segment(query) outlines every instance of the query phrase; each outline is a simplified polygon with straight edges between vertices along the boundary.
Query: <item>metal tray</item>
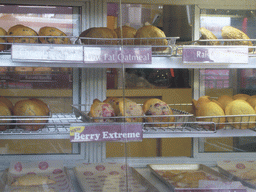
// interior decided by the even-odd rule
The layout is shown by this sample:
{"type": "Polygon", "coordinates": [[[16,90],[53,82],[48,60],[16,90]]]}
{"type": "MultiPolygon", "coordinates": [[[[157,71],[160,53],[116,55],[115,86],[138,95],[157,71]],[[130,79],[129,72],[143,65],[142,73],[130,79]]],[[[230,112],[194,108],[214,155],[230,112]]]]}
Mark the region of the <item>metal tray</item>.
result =
{"type": "Polygon", "coordinates": [[[251,188],[256,189],[256,185],[253,184],[248,181],[245,180],[240,178],[240,177],[237,176],[229,172],[223,168],[218,166],[217,166],[220,173],[221,173],[230,179],[237,181],[239,181],[245,186],[251,188]]]}
{"type": "Polygon", "coordinates": [[[171,191],[181,191],[187,189],[200,189],[198,188],[192,188],[180,187],[176,187],[171,180],[164,177],[163,178],[163,173],[166,171],[176,170],[179,171],[200,171],[204,172],[208,176],[215,180],[216,179],[226,182],[228,181],[230,182],[231,181],[229,178],[222,174],[216,171],[205,165],[201,164],[149,164],[148,166],[153,174],[157,177],[170,188],[171,191]]]}

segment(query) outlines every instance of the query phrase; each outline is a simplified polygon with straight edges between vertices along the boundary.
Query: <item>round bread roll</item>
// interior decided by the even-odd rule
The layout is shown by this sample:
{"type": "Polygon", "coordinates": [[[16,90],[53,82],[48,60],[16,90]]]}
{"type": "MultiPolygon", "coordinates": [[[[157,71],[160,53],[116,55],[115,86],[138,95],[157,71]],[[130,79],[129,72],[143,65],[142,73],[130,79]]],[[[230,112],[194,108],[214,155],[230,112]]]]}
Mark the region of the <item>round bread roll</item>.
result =
{"type": "MultiPolygon", "coordinates": [[[[37,101],[29,99],[24,99],[26,100],[21,100],[15,103],[13,111],[13,114],[16,116],[41,116],[38,118],[41,118],[48,115],[46,112],[45,108],[40,105],[37,101]]],[[[26,130],[34,131],[40,129],[44,127],[44,124],[35,124],[38,123],[46,123],[46,120],[39,120],[35,118],[31,117],[29,117],[28,120],[19,120],[16,122],[21,123],[29,123],[24,125],[20,125],[18,126],[26,130]]]]}
{"type": "Polygon", "coordinates": [[[115,45],[117,44],[117,40],[115,40],[113,38],[117,38],[117,35],[115,31],[109,28],[105,27],[92,27],[94,28],[90,28],[82,32],[80,35],[82,43],[90,45],[90,44],[97,45],[115,45]],[[85,39],[83,39],[83,37],[88,37],[85,39]],[[101,38],[99,39],[93,39],[94,38],[101,38]],[[101,40],[102,38],[107,40],[101,40]],[[92,39],[90,39],[91,37],[92,39]]]}
{"type": "MultiPolygon", "coordinates": [[[[170,115],[173,115],[173,111],[171,109],[165,102],[161,100],[156,98],[152,98],[145,101],[143,105],[143,112],[145,113],[146,117],[145,116],[146,121],[151,122],[173,122],[175,121],[175,117],[170,115]],[[162,117],[149,117],[152,115],[158,115],[162,117]],[[161,116],[166,115],[166,117],[163,117],[161,116]]],[[[152,124],[152,126],[162,127],[166,127],[174,125],[172,124],[152,124]]]]}
{"type": "Polygon", "coordinates": [[[251,95],[243,94],[237,94],[233,96],[233,99],[236,100],[236,99],[247,100],[250,96],[251,95]]]}
{"type": "Polygon", "coordinates": [[[136,39],[135,42],[136,45],[144,45],[161,46],[159,47],[153,47],[152,50],[155,51],[163,51],[167,49],[168,41],[167,41],[165,33],[160,29],[159,28],[152,25],[145,25],[137,30],[135,37],[136,38],[157,38],[155,39],[136,39]],[[164,47],[161,47],[162,46],[164,47]]]}
{"type": "Polygon", "coordinates": [[[243,100],[238,99],[231,102],[226,106],[225,110],[225,114],[228,115],[241,115],[241,116],[235,117],[227,117],[228,122],[234,127],[238,129],[246,129],[251,128],[255,126],[255,116],[243,116],[244,115],[255,115],[255,111],[253,107],[247,102],[244,100],[243,100]]]}
{"type": "Polygon", "coordinates": [[[235,99],[233,99],[233,98],[227,95],[223,95],[219,97],[217,101],[221,104],[222,109],[225,110],[227,104],[235,99]]]}
{"type": "MultiPolygon", "coordinates": [[[[238,29],[234,27],[230,26],[224,26],[222,29],[222,34],[221,34],[223,39],[243,39],[248,40],[250,39],[245,33],[238,29]]],[[[228,41],[230,42],[226,42],[223,44],[240,45],[244,45],[253,46],[252,42],[250,41],[228,41]]],[[[253,51],[253,49],[249,49],[249,51],[253,51]]]]}
{"type": "MultiPolygon", "coordinates": [[[[54,27],[49,27],[48,26],[40,28],[39,32],[39,36],[67,36],[64,32],[54,27]]],[[[41,43],[52,44],[70,44],[70,42],[69,38],[60,37],[62,38],[54,37],[41,37],[43,38],[39,38],[39,39],[41,43]]]]}
{"type": "MultiPolygon", "coordinates": [[[[38,36],[37,32],[32,29],[32,28],[22,25],[15,25],[8,30],[7,35],[10,36],[38,36]]],[[[37,37],[21,37],[17,37],[11,38],[13,37],[8,37],[7,40],[7,42],[12,43],[37,43],[38,41],[37,37]]]]}
{"type": "MultiPolygon", "coordinates": [[[[0,101],[0,116],[11,116],[12,114],[12,113],[8,106],[2,101],[0,101]]],[[[5,120],[9,117],[5,118],[7,117],[2,117],[4,118],[0,118],[0,123],[8,123],[12,122],[9,120],[5,120]]],[[[7,125],[1,125],[0,127],[0,131],[2,131],[6,130],[9,126],[7,125]]]]}
{"type": "MultiPolygon", "coordinates": [[[[217,38],[212,32],[207,29],[203,27],[202,26],[199,30],[201,34],[201,35],[200,39],[209,40],[207,39],[212,40],[217,40],[217,38]]],[[[210,41],[208,42],[199,42],[199,44],[206,45],[220,45],[220,42],[218,41],[210,41]]]]}
{"type": "Polygon", "coordinates": [[[135,102],[133,101],[128,101],[120,100],[119,103],[119,107],[120,115],[123,116],[128,116],[126,117],[133,116],[139,116],[141,117],[125,118],[126,123],[127,122],[142,122],[143,120],[142,116],[144,115],[142,108],[142,107],[135,102]]]}
{"type": "Polygon", "coordinates": [[[11,112],[12,112],[13,108],[14,107],[12,102],[8,99],[6,97],[0,96],[0,101],[4,103],[6,105],[7,105],[11,112]]]}
{"type": "MultiPolygon", "coordinates": [[[[6,39],[4,38],[0,38],[0,44],[1,42],[0,47],[0,51],[2,51],[6,49],[4,43],[6,43],[6,39]]],[[[4,29],[0,27],[0,36],[6,36],[7,34],[7,33],[4,29]]]]}
{"type": "Polygon", "coordinates": [[[211,101],[209,96],[203,96],[199,98],[194,107],[196,111],[196,116],[199,117],[210,116],[214,116],[210,118],[197,118],[199,121],[212,122],[216,123],[216,128],[218,129],[222,129],[225,125],[226,118],[225,120],[225,115],[224,111],[220,105],[215,102],[211,101]],[[224,116],[222,117],[214,117],[216,116],[224,116]]]}
{"type": "MultiPolygon", "coordinates": [[[[124,25],[126,26],[119,27],[115,29],[115,31],[117,35],[118,38],[134,38],[136,34],[137,30],[135,28],[128,26],[124,25]],[[122,29],[122,33],[121,31],[122,29]]],[[[133,45],[134,43],[134,39],[132,40],[124,39],[123,42],[124,45],[133,45]]]]}

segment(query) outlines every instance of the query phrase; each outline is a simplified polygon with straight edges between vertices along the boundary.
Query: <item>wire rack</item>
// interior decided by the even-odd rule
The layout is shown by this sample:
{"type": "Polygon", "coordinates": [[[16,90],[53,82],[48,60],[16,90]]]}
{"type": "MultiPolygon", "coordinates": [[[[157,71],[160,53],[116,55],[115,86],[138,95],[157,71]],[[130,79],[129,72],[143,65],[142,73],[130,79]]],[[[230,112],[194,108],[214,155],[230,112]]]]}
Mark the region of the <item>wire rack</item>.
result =
{"type": "Polygon", "coordinates": [[[126,116],[102,117],[97,117],[97,118],[89,116],[89,112],[90,106],[86,105],[72,105],[75,115],[83,120],[83,121],[91,123],[95,123],[95,121],[100,121],[106,123],[121,122],[125,122],[129,119],[133,119],[133,122],[137,124],[136,119],[142,119],[143,128],[143,132],[147,134],[176,133],[212,133],[216,132],[216,125],[212,122],[195,122],[195,118],[194,115],[188,112],[191,108],[191,104],[169,104],[169,107],[173,110],[173,115],[154,115],[132,116],[126,116]]]}

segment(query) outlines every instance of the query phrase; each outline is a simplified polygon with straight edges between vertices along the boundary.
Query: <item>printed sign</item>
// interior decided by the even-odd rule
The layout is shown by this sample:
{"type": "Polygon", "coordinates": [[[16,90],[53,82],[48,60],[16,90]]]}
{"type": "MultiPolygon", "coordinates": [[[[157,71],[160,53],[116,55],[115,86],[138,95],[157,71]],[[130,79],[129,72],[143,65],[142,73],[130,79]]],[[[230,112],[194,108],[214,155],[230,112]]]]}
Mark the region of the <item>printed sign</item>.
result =
{"type": "Polygon", "coordinates": [[[239,47],[223,46],[209,46],[204,47],[200,46],[200,47],[193,46],[188,46],[183,48],[182,57],[183,63],[219,63],[224,64],[222,63],[229,64],[237,64],[248,63],[248,47],[244,46],[239,47]]]}
{"type": "Polygon", "coordinates": [[[23,44],[13,44],[12,47],[12,60],[16,61],[37,62],[43,62],[47,61],[56,62],[67,62],[82,63],[83,61],[83,46],[73,45],[54,45],[23,44]]]}
{"type": "Polygon", "coordinates": [[[106,63],[123,64],[121,63],[128,64],[151,64],[152,62],[152,52],[151,47],[123,47],[117,46],[93,47],[88,46],[84,47],[84,63],[92,64],[97,63],[106,63]]]}
{"type": "Polygon", "coordinates": [[[137,123],[131,124],[126,123],[124,124],[113,124],[109,125],[103,124],[88,124],[79,126],[75,125],[70,127],[70,141],[73,142],[91,142],[112,141],[142,141],[143,134],[142,133],[142,124],[135,124],[137,123]]]}

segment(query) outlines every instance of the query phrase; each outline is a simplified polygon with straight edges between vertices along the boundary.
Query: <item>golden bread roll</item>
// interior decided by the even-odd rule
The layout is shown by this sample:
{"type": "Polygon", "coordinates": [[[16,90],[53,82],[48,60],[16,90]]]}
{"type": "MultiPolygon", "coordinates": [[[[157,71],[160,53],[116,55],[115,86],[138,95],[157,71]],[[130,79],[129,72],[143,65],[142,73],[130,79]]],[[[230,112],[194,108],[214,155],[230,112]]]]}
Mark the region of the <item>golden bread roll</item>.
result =
{"type": "MultiPolygon", "coordinates": [[[[1,42],[0,47],[0,51],[2,51],[6,49],[4,43],[6,43],[6,39],[4,38],[0,38],[0,44],[1,42]]],[[[4,30],[4,29],[0,27],[0,36],[6,36],[7,34],[6,30],[4,30]]]]}
{"type": "MultiPolygon", "coordinates": [[[[8,106],[2,101],[0,101],[0,116],[11,116],[12,114],[12,113],[8,106]]],[[[12,122],[9,120],[5,120],[10,117],[3,117],[2,119],[1,117],[0,123],[8,123],[12,122]]],[[[0,127],[0,131],[3,131],[7,129],[8,127],[8,125],[1,125],[0,127]]]]}
{"type": "MultiPolygon", "coordinates": [[[[156,98],[152,98],[145,101],[143,105],[143,112],[145,113],[146,117],[145,116],[146,121],[151,122],[175,122],[175,117],[170,115],[173,115],[173,111],[171,109],[165,102],[161,100],[156,98]],[[149,117],[152,115],[156,116],[158,115],[162,117],[149,117]],[[167,115],[166,116],[166,117],[163,116],[167,115]]],[[[152,124],[152,126],[162,127],[166,127],[174,125],[172,124],[152,124]]]]}
{"type": "MultiPolygon", "coordinates": [[[[119,107],[120,115],[123,116],[128,116],[126,117],[133,116],[143,116],[144,114],[141,106],[136,103],[137,102],[132,101],[128,101],[120,100],[119,103],[119,107]]],[[[125,118],[125,121],[128,122],[142,122],[143,120],[143,118],[141,117],[136,117],[132,118],[125,118]]]]}
{"type": "Polygon", "coordinates": [[[255,115],[255,111],[253,107],[247,102],[244,100],[243,100],[238,99],[231,102],[226,106],[225,110],[225,114],[228,115],[241,115],[241,116],[243,117],[237,116],[239,117],[227,117],[228,122],[233,126],[238,129],[246,129],[251,128],[255,126],[255,116],[243,116],[244,115],[255,115]]]}
{"type": "Polygon", "coordinates": [[[163,47],[153,47],[152,50],[155,51],[163,51],[167,49],[168,41],[167,41],[165,33],[160,29],[159,28],[152,25],[145,25],[137,30],[135,37],[136,38],[157,38],[155,39],[139,39],[135,40],[135,44],[138,45],[144,45],[161,46],[165,46],[163,47]]]}
{"type": "Polygon", "coordinates": [[[103,38],[103,40],[97,39],[81,39],[82,43],[90,45],[90,44],[97,45],[115,45],[117,44],[117,40],[112,40],[110,39],[117,38],[117,36],[116,32],[112,29],[105,27],[92,27],[94,28],[90,28],[82,32],[79,37],[96,38],[103,38]],[[104,40],[105,37],[108,40],[104,40]]]}
{"type": "Polygon", "coordinates": [[[48,185],[56,183],[54,180],[50,179],[46,176],[42,175],[28,174],[22,176],[15,179],[15,181],[10,185],[15,186],[31,186],[44,185],[48,185]]]}
{"type": "Polygon", "coordinates": [[[91,106],[90,110],[89,115],[94,118],[94,122],[112,122],[115,120],[113,119],[107,117],[113,117],[115,116],[115,112],[112,106],[108,103],[102,102],[97,99],[94,99],[93,104],[91,106]]]}
{"type": "MultiPolygon", "coordinates": [[[[207,29],[203,27],[202,26],[199,30],[201,34],[201,35],[200,39],[209,40],[217,40],[217,38],[212,32],[207,29]]],[[[200,44],[205,45],[220,45],[220,42],[218,41],[210,41],[208,42],[199,42],[200,44]]]]}
{"type": "MultiPolygon", "coordinates": [[[[32,29],[32,28],[22,25],[15,25],[8,30],[7,35],[10,36],[38,36],[37,32],[32,29]]],[[[7,40],[7,42],[12,43],[37,43],[38,41],[37,37],[19,37],[11,38],[13,37],[8,37],[7,40]]]]}
{"type": "Polygon", "coordinates": [[[224,111],[226,106],[229,102],[230,102],[234,100],[231,96],[225,95],[223,95],[219,97],[217,101],[220,103],[223,109],[224,111]]]}
{"type": "MultiPolygon", "coordinates": [[[[40,28],[39,32],[39,36],[67,36],[64,32],[55,27],[50,27],[47,26],[40,28]]],[[[41,37],[39,39],[41,43],[50,44],[69,44],[71,43],[69,39],[70,38],[60,37],[62,38],[54,37],[41,37]]]]}
{"type": "Polygon", "coordinates": [[[256,97],[250,96],[252,97],[248,97],[246,101],[256,110],[255,106],[256,108],[256,97]]]}
{"type": "MultiPolygon", "coordinates": [[[[119,27],[115,29],[115,31],[117,35],[118,38],[134,38],[136,34],[137,30],[135,28],[128,26],[124,25],[126,26],[119,27]],[[122,34],[121,32],[122,29],[122,34]]],[[[124,45],[132,45],[134,44],[134,40],[130,40],[124,39],[123,42],[124,45]]]]}
{"type": "Polygon", "coordinates": [[[10,110],[11,111],[12,111],[14,106],[12,102],[8,99],[6,97],[0,96],[0,101],[7,105],[10,110]]]}
{"type": "MultiPolygon", "coordinates": [[[[21,100],[15,103],[13,110],[13,114],[16,116],[41,116],[38,118],[42,118],[48,115],[44,107],[36,101],[31,99],[23,99],[25,100],[21,100]]],[[[32,117],[28,117],[28,120],[19,120],[16,122],[21,123],[27,123],[29,124],[21,125],[17,125],[20,127],[26,130],[30,130],[34,131],[40,129],[44,127],[44,124],[34,124],[37,123],[46,123],[47,121],[48,120],[37,119],[32,117]]]]}
{"type": "Polygon", "coordinates": [[[246,94],[237,94],[233,96],[233,99],[236,100],[236,99],[247,100],[250,96],[246,94]]]}
{"type": "Polygon", "coordinates": [[[198,101],[194,104],[196,104],[194,107],[196,111],[196,115],[197,117],[210,116],[215,116],[211,118],[198,118],[199,121],[212,122],[217,123],[216,128],[219,129],[223,128],[226,120],[225,117],[218,117],[219,116],[225,116],[225,115],[224,111],[220,105],[215,102],[211,101],[209,96],[203,96],[198,99],[198,101]],[[215,117],[216,115],[217,117],[215,117]]]}
{"type": "MultiPolygon", "coordinates": [[[[223,39],[241,39],[248,40],[250,39],[245,33],[238,29],[234,27],[230,26],[224,26],[221,31],[222,31],[222,35],[221,33],[223,39]]],[[[228,42],[225,42],[225,44],[238,45],[244,45],[253,46],[252,42],[250,41],[232,41],[228,42]]],[[[249,51],[251,51],[254,49],[249,49],[249,51]]]]}

